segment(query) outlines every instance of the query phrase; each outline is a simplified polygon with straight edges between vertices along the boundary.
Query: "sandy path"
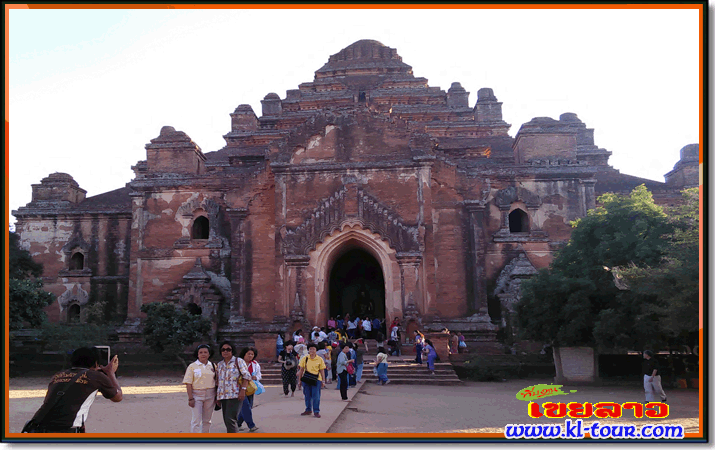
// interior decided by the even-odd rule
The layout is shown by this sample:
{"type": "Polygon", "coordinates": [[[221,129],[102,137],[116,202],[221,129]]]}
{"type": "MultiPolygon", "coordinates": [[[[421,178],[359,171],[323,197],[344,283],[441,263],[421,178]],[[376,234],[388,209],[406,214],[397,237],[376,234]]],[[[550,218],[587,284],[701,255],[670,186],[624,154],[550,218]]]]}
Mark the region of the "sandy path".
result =
{"type": "MultiPolygon", "coordinates": [[[[527,414],[527,403],[514,398],[519,389],[548,380],[512,380],[504,383],[488,383],[466,382],[459,386],[366,385],[353,398],[343,413],[327,414],[338,419],[331,425],[326,423],[323,432],[338,433],[372,432],[403,433],[441,433],[502,432],[505,424],[532,423],[549,423],[557,419],[531,419],[527,414]]],[[[187,405],[185,388],[181,383],[181,376],[119,378],[126,398],[121,403],[112,403],[100,396],[92,407],[87,425],[90,431],[126,433],[148,432],[155,433],[186,433],[190,419],[190,410],[187,405]]],[[[303,404],[302,395],[297,394],[295,398],[282,398],[279,386],[271,386],[266,394],[256,397],[255,416],[261,420],[262,432],[302,432],[294,426],[303,404]]],[[[10,379],[9,418],[11,432],[18,432],[42,403],[48,379],[10,379]]],[[[551,397],[540,401],[585,402],[614,401],[619,403],[642,400],[642,389],[635,386],[614,387],[575,387],[579,392],[567,396],[551,397]]],[[[663,423],[684,425],[687,432],[698,432],[698,392],[691,390],[668,390],[671,415],[663,423]]],[[[630,423],[642,425],[654,419],[635,419],[627,411],[622,419],[609,419],[620,424],[630,423]]],[[[212,433],[226,433],[220,412],[213,415],[212,433]]],[[[338,394],[332,390],[325,402],[326,413],[331,403],[338,394]]]]}

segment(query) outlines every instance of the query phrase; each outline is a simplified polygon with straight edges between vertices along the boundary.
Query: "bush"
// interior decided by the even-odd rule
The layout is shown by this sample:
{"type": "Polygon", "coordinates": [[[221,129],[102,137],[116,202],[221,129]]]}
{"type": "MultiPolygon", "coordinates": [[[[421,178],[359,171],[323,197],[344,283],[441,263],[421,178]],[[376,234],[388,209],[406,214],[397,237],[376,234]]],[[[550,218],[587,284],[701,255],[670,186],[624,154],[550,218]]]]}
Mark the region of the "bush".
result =
{"type": "Polygon", "coordinates": [[[146,344],[157,353],[169,353],[178,354],[182,352],[185,347],[207,336],[211,329],[211,323],[208,319],[192,314],[185,310],[177,308],[173,303],[154,302],[142,306],[141,311],[147,315],[144,321],[144,335],[146,344]]]}
{"type": "Polygon", "coordinates": [[[109,327],[92,324],[71,325],[58,323],[44,323],[40,328],[40,340],[44,342],[44,351],[51,351],[70,352],[79,347],[102,345],[108,345],[113,329],[109,327]]]}

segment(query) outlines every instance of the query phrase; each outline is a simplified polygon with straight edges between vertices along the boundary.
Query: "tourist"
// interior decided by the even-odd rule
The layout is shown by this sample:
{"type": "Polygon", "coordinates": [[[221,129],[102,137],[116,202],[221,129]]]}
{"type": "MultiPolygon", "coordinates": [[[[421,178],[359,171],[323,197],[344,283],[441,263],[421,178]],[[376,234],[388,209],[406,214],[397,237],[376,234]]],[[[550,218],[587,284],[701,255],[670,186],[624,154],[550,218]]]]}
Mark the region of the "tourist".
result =
{"type": "Polygon", "coordinates": [[[99,354],[97,348],[83,347],[75,350],[71,356],[71,369],[61,371],[54,375],[49,384],[45,398],[42,405],[23,429],[23,433],[85,433],[84,424],[91,406],[96,397],[97,390],[106,398],[113,402],[122,402],[123,394],[115,375],[119,363],[116,354],[106,366],[99,366],[98,361],[99,354]],[[79,383],[80,377],[84,383],[79,383]]]}
{"type": "Polygon", "coordinates": [[[289,385],[291,392],[291,397],[293,397],[296,389],[297,377],[297,367],[298,355],[294,348],[294,341],[287,341],[284,349],[279,356],[278,360],[281,365],[281,375],[284,395],[287,397],[289,393],[289,385]]]}
{"type": "Polygon", "coordinates": [[[216,373],[213,363],[208,360],[212,354],[210,345],[203,344],[198,346],[194,353],[196,360],[187,367],[183,381],[186,386],[189,401],[188,404],[192,410],[191,427],[191,433],[209,433],[211,424],[211,418],[214,410],[216,397],[216,373]]]}
{"type": "Polygon", "coordinates": [[[363,371],[363,351],[359,348],[359,344],[363,343],[363,339],[359,339],[355,345],[353,346],[353,350],[355,354],[354,362],[355,368],[355,383],[360,383],[363,371]]]}
{"type": "Polygon", "coordinates": [[[309,415],[312,413],[317,418],[321,417],[319,413],[320,409],[321,386],[323,381],[322,373],[325,368],[325,363],[323,359],[317,356],[317,346],[312,343],[308,345],[308,355],[300,359],[298,377],[301,381],[303,391],[305,400],[305,411],[300,415],[309,415]]]}
{"type": "Polygon", "coordinates": [[[340,315],[338,315],[336,319],[336,323],[335,328],[336,330],[340,329],[344,329],[344,322],[340,315]]]}
{"type": "Polygon", "coordinates": [[[315,326],[315,328],[314,326],[310,335],[310,342],[317,343],[319,342],[319,327],[315,326]]]}
{"type": "Polygon", "coordinates": [[[346,323],[347,327],[346,331],[348,336],[351,340],[355,338],[357,323],[357,319],[356,321],[349,321],[348,319],[349,315],[346,315],[346,323]]]}
{"type": "Polygon", "coordinates": [[[334,317],[332,316],[331,316],[327,323],[328,330],[329,329],[335,329],[336,327],[336,321],[334,317]]]}
{"type": "Polygon", "coordinates": [[[388,356],[385,352],[385,350],[382,346],[378,348],[378,353],[376,357],[375,362],[376,373],[378,377],[378,384],[385,385],[391,383],[387,376],[387,369],[388,365],[387,362],[388,356]]]}
{"type": "Polygon", "coordinates": [[[284,336],[283,332],[278,332],[276,343],[276,358],[284,348],[284,336]]]}
{"type": "Polygon", "coordinates": [[[362,328],[364,332],[364,338],[371,338],[373,337],[372,328],[372,323],[369,318],[367,316],[363,319],[362,324],[362,328]]]}
{"type": "Polygon", "coordinates": [[[221,352],[222,360],[216,365],[217,375],[216,383],[217,385],[217,404],[220,404],[227,433],[238,433],[237,417],[243,397],[238,394],[243,392],[245,398],[245,391],[241,390],[238,384],[238,379],[241,374],[234,345],[228,341],[223,341],[219,347],[221,352]]]}
{"type": "Polygon", "coordinates": [[[326,342],[328,338],[328,336],[326,332],[326,328],[324,327],[323,327],[319,330],[319,341],[317,342],[326,342]]]}
{"type": "Polygon", "coordinates": [[[430,375],[435,375],[435,368],[434,363],[437,357],[437,353],[430,339],[425,339],[425,344],[423,349],[423,353],[427,355],[428,368],[432,374],[430,375]]]}
{"type": "MultiPolygon", "coordinates": [[[[242,349],[239,357],[246,363],[249,380],[260,381],[261,377],[260,366],[254,359],[258,354],[257,350],[253,347],[247,347],[242,349]]],[[[255,432],[258,428],[255,423],[252,416],[252,412],[254,397],[254,393],[246,396],[244,401],[243,401],[238,415],[237,422],[239,429],[242,429],[243,422],[245,421],[248,427],[250,432],[255,432]]]]}
{"type": "Polygon", "coordinates": [[[380,332],[381,322],[379,318],[375,317],[372,321],[371,328],[373,331],[373,336],[375,336],[380,332]]]}
{"type": "Polygon", "coordinates": [[[337,375],[337,360],[338,356],[341,351],[342,345],[344,343],[333,342],[331,348],[331,374],[333,379],[336,380],[336,384],[338,384],[335,389],[339,389],[339,379],[337,375]]]}
{"type": "Polygon", "coordinates": [[[301,344],[305,343],[305,340],[303,336],[302,335],[302,329],[299,329],[295,331],[292,341],[293,340],[296,344],[301,344]]]}
{"type": "Polygon", "coordinates": [[[458,332],[458,336],[459,340],[458,349],[459,353],[466,353],[467,349],[466,341],[465,338],[461,332],[458,332]]]}
{"type": "MultiPolygon", "coordinates": [[[[350,347],[350,351],[349,355],[351,360],[356,360],[357,356],[356,347],[358,346],[354,343],[348,343],[349,347],[350,347]]],[[[356,386],[356,375],[354,371],[352,374],[348,374],[348,388],[351,388],[356,386]]]]}
{"type": "Polygon", "coordinates": [[[449,346],[450,354],[457,354],[459,351],[459,339],[455,331],[451,331],[450,334],[449,346]]]}
{"type": "Polygon", "coordinates": [[[416,356],[415,362],[418,364],[422,364],[422,350],[425,337],[419,330],[414,330],[414,341],[416,356]]]}
{"type": "Polygon", "coordinates": [[[329,332],[327,336],[327,342],[328,342],[330,346],[339,340],[338,335],[334,328],[329,328],[329,332]]]}
{"type": "Polygon", "coordinates": [[[359,338],[363,337],[363,322],[360,317],[356,317],[354,321],[355,325],[355,338],[359,338]]]}
{"type": "Polygon", "coordinates": [[[332,376],[330,355],[330,351],[328,348],[327,342],[319,342],[317,345],[318,348],[317,355],[321,357],[325,362],[326,368],[324,371],[324,378],[325,382],[322,387],[323,389],[327,389],[326,385],[331,383],[332,376]]]}
{"type": "Polygon", "coordinates": [[[349,358],[348,354],[350,350],[349,344],[342,344],[341,349],[339,352],[336,363],[336,371],[338,378],[338,386],[340,390],[341,398],[344,401],[348,401],[348,378],[347,365],[354,361],[349,358]]]}
{"type": "Polygon", "coordinates": [[[386,346],[385,345],[385,340],[384,335],[383,333],[378,331],[376,334],[375,338],[376,340],[376,344],[377,348],[386,346]]]}
{"type": "Polygon", "coordinates": [[[645,350],[643,354],[644,361],[642,366],[644,378],[644,386],[646,402],[658,402],[656,401],[666,402],[667,398],[661,383],[661,367],[653,352],[649,350],[645,350]]]}
{"type": "Polygon", "coordinates": [[[390,348],[390,355],[396,356],[400,356],[401,352],[400,350],[399,333],[399,325],[393,325],[391,329],[390,341],[387,343],[390,348]]]}

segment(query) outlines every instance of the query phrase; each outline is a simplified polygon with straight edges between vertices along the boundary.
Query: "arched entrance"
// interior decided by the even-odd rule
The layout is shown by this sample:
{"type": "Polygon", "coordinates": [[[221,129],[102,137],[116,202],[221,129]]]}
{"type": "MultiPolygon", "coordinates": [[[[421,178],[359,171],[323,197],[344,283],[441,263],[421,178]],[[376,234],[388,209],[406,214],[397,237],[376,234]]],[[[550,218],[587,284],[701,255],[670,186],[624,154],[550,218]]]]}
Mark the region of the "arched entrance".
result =
{"type": "Polygon", "coordinates": [[[371,320],[378,316],[381,320],[385,318],[385,291],[383,274],[379,262],[365,250],[358,248],[354,248],[346,251],[338,257],[330,270],[329,285],[329,316],[335,317],[339,315],[344,317],[346,313],[350,313],[351,317],[359,317],[363,318],[367,315],[371,320]]]}
{"type": "MultiPolygon", "coordinates": [[[[376,314],[380,307],[384,308],[380,319],[385,318],[388,323],[395,317],[402,317],[403,308],[400,270],[395,251],[377,234],[365,228],[359,223],[343,223],[340,229],[323,239],[310,254],[310,261],[304,273],[305,292],[310,293],[306,302],[305,316],[309,323],[325,324],[333,311],[333,304],[337,308],[336,300],[331,300],[331,277],[334,272],[349,271],[351,264],[338,262],[343,256],[356,249],[359,253],[353,253],[367,266],[373,268],[367,271],[374,274],[373,269],[378,270],[382,277],[382,292],[376,287],[370,289],[370,295],[380,295],[379,300],[374,300],[376,314]]],[[[375,286],[372,282],[368,287],[375,286]]]]}

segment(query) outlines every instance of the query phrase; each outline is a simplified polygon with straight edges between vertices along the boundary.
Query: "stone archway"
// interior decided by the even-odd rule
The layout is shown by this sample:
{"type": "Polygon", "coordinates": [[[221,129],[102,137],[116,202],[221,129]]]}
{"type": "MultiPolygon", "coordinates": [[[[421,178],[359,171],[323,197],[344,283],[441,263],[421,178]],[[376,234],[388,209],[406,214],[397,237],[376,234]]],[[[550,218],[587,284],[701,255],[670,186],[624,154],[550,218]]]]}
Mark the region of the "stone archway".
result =
{"type": "Polygon", "coordinates": [[[367,253],[379,263],[384,282],[385,319],[391,321],[393,317],[402,317],[402,306],[400,272],[396,251],[389,246],[380,236],[365,228],[360,223],[344,223],[339,231],[335,231],[316,246],[315,250],[311,251],[309,255],[310,259],[305,273],[306,289],[308,296],[305,313],[308,321],[315,324],[323,324],[327,322],[330,306],[330,295],[329,291],[330,271],[339,258],[349,250],[360,250],[367,253]]]}
{"type": "Polygon", "coordinates": [[[372,320],[377,316],[381,319],[385,319],[384,286],[383,271],[376,259],[366,251],[360,248],[351,248],[345,245],[345,251],[336,259],[329,272],[329,315],[333,317],[339,315],[344,317],[346,313],[350,313],[351,317],[359,317],[363,319],[367,316],[372,320]]]}

